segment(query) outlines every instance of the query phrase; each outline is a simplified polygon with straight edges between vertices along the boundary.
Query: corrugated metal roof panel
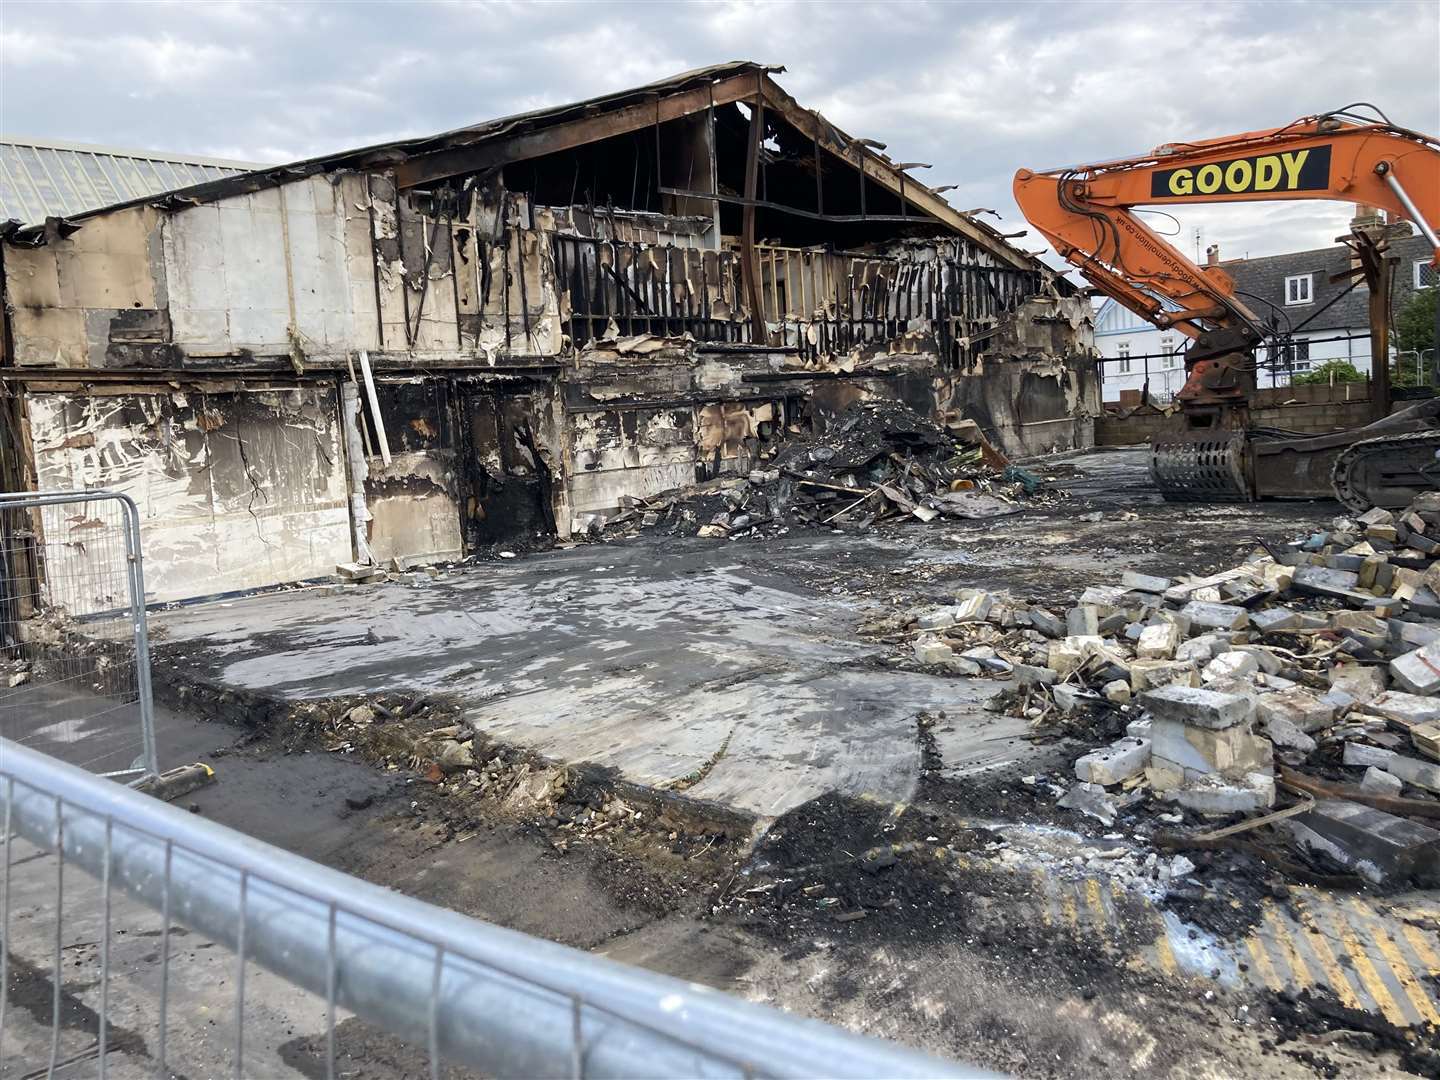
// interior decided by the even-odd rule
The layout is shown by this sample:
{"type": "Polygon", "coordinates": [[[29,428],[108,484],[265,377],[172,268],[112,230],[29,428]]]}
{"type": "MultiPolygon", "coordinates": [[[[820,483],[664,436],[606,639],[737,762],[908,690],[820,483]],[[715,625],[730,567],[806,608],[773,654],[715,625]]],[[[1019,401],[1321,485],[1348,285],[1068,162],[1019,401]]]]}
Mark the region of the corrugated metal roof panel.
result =
{"type": "Polygon", "coordinates": [[[30,226],[42,223],[47,216],[70,216],[265,167],[256,163],[5,136],[0,136],[0,221],[15,219],[30,226]]]}

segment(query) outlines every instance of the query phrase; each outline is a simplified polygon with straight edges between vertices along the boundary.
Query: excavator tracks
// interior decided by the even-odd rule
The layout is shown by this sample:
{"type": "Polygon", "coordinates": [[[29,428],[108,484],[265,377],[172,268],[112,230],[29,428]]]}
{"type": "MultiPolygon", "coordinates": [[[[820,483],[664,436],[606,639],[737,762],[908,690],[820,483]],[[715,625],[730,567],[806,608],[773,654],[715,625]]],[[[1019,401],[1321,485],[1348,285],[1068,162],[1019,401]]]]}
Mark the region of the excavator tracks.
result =
{"type": "Polygon", "coordinates": [[[1418,493],[1440,489],[1440,431],[1431,430],[1373,438],[1358,442],[1345,449],[1335,460],[1331,478],[1336,497],[1352,512],[1362,513],[1376,506],[1395,510],[1408,505],[1418,493]]]}

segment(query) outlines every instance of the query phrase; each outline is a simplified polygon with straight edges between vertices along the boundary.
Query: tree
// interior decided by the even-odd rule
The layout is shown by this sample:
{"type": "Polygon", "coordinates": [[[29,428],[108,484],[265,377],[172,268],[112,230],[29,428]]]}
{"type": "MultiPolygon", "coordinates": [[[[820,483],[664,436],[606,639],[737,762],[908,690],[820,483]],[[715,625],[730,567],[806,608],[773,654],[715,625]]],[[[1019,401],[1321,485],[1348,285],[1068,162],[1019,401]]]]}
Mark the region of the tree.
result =
{"type": "Polygon", "coordinates": [[[1394,346],[1398,355],[1391,371],[1392,384],[1401,386],[1430,384],[1429,371],[1433,369],[1436,358],[1437,306],[1440,289],[1433,288],[1417,289],[1395,315],[1394,328],[1394,346]]]}
{"type": "Polygon", "coordinates": [[[1437,303],[1440,299],[1440,288],[1432,287],[1416,290],[1395,315],[1395,342],[1397,349],[1421,351],[1436,348],[1437,317],[1437,303]]]}
{"type": "Polygon", "coordinates": [[[1332,359],[1321,364],[1306,373],[1296,373],[1291,380],[1291,385],[1304,385],[1361,382],[1367,377],[1357,370],[1351,362],[1341,359],[1332,359]]]}

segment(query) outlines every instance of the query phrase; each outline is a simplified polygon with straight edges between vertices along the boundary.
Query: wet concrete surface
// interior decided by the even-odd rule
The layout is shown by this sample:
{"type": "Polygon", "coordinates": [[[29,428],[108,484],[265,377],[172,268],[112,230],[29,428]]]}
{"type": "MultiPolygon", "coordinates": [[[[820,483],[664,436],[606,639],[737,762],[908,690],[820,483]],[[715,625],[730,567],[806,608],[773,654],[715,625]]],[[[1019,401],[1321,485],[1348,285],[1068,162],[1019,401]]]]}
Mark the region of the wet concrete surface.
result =
{"type": "Polygon", "coordinates": [[[774,816],[827,790],[900,801],[912,795],[919,765],[914,716],[923,709],[978,710],[974,690],[952,680],[885,670],[875,649],[852,640],[857,606],[847,598],[822,594],[729,548],[703,544],[592,546],[478,568],[419,587],[391,583],[328,595],[317,592],[279,593],[157,615],[157,662],[225,687],[297,699],[408,691],[455,700],[476,732],[562,762],[611,767],[631,782],[661,789],[691,781],[687,796],[757,816],[774,816]]]}

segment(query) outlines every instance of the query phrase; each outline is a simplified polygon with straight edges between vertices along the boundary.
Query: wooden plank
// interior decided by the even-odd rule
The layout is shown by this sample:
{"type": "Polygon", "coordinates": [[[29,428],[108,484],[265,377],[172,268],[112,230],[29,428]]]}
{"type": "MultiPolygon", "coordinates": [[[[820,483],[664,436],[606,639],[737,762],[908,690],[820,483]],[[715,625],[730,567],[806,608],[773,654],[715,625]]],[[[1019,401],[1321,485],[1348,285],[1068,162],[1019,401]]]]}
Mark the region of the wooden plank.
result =
{"type": "Polygon", "coordinates": [[[755,240],[755,205],[758,177],[759,152],[764,132],[764,96],[758,92],[750,104],[751,115],[748,134],[745,179],[745,197],[748,201],[743,210],[742,223],[742,275],[751,312],[752,339],[755,344],[768,344],[768,340],[755,240]]]}

